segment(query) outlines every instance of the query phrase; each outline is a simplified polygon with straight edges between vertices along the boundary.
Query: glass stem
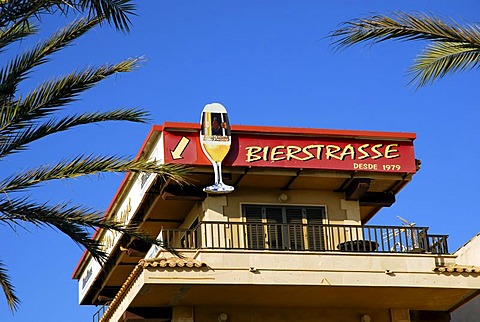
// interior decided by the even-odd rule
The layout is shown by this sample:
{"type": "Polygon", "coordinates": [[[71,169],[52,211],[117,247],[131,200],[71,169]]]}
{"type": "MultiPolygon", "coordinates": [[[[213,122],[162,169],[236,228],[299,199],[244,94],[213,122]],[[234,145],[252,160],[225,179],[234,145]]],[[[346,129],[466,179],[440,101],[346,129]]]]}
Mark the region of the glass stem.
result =
{"type": "Polygon", "coordinates": [[[213,164],[214,174],[214,183],[216,186],[219,182],[221,177],[221,174],[218,168],[218,162],[214,162],[213,164]]]}
{"type": "Polygon", "coordinates": [[[215,182],[221,185],[223,185],[222,174],[221,162],[216,162],[217,173],[216,174],[215,182]]]}
{"type": "Polygon", "coordinates": [[[222,170],[222,164],[221,162],[217,162],[218,172],[218,184],[219,182],[222,186],[223,185],[222,170]]]}

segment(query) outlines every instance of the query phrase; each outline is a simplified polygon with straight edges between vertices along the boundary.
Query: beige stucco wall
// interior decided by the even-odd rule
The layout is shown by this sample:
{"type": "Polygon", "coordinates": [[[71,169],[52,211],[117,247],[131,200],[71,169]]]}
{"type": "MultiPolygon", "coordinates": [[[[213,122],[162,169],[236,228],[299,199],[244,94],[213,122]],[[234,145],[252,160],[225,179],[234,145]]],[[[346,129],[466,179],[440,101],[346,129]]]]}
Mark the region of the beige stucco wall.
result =
{"type": "MultiPolygon", "coordinates": [[[[333,286],[369,286],[373,285],[393,287],[426,287],[447,288],[451,287],[476,288],[480,282],[476,278],[469,276],[452,276],[434,273],[432,269],[440,258],[434,255],[414,254],[354,253],[344,253],[340,252],[322,253],[307,252],[307,253],[272,251],[267,252],[261,251],[208,251],[204,250],[196,254],[196,259],[207,264],[213,270],[206,272],[199,272],[197,276],[206,276],[214,278],[215,282],[209,281],[214,284],[235,284],[298,285],[319,285],[323,282],[333,286]],[[253,267],[255,272],[249,271],[253,267]]],[[[454,260],[454,256],[444,255],[441,260],[449,263],[454,260]]],[[[177,276],[174,272],[169,272],[169,276],[181,277],[185,274],[180,272],[177,276]]]]}
{"type": "MultiPolygon", "coordinates": [[[[232,194],[217,196],[209,196],[203,201],[201,209],[194,207],[188,216],[181,228],[188,228],[191,223],[198,214],[200,221],[242,222],[242,204],[261,204],[291,206],[299,205],[304,206],[324,206],[326,209],[326,223],[348,225],[360,225],[360,211],[358,201],[349,201],[343,200],[345,194],[322,190],[290,190],[286,191],[267,189],[237,189],[232,194]],[[280,194],[286,194],[287,200],[282,202],[279,199],[280,194]]],[[[244,226],[227,225],[223,226],[213,225],[215,226],[205,226],[206,233],[202,235],[202,241],[204,245],[212,247],[226,247],[228,248],[233,246],[241,248],[246,247],[246,239],[247,233],[244,226]]],[[[363,239],[359,232],[353,231],[351,236],[340,236],[339,232],[335,232],[336,238],[332,242],[334,246],[347,239],[363,239]]],[[[329,236],[324,236],[324,243],[330,242],[329,236]]],[[[307,244],[309,240],[304,240],[307,244]]]]}
{"type": "Polygon", "coordinates": [[[478,234],[470,240],[456,251],[456,252],[453,254],[457,256],[456,263],[460,265],[469,265],[480,266],[480,234],[478,234]]]}
{"type": "Polygon", "coordinates": [[[363,315],[369,315],[372,322],[391,322],[389,310],[357,309],[334,308],[330,309],[291,308],[251,307],[229,307],[215,306],[201,307],[198,306],[194,308],[195,322],[216,322],[220,313],[226,313],[228,316],[227,322],[256,322],[260,321],[265,322],[271,321],[276,322],[294,321],[299,322],[360,322],[363,315]]]}
{"type": "MultiPolygon", "coordinates": [[[[480,234],[478,234],[470,240],[464,245],[457,250],[454,254],[458,256],[456,259],[456,263],[460,265],[469,265],[480,266],[480,234]]],[[[462,306],[453,312],[451,322],[476,322],[480,320],[480,295],[479,295],[462,306]]]]}
{"type": "MultiPolygon", "coordinates": [[[[353,222],[360,222],[360,214],[358,202],[348,202],[342,201],[344,194],[329,191],[317,190],[290,190],[286,191],[267,189],[244,189],[236,189],[232,194],[226,196],[226,204],[223,210],[226,217],[231,221],[241,221],[241,204],[250,204],[289,205],[296,205],[325,206],[329,223],[345,223],[346,220],[350,220],[353,222]],[[287,194],[288,200],[284,202],[279,201],[280,194],[287,194]]],[[[215,199],[219,197],[209,197],[206,201],[211,198],[215,199]]]]}
{"type": "Polygon", "coordinates": [[[360,209],[357,201],[348,201],[344,200],[344,194],[329,191],[315,190],[294,190],[284,191],[268,189],[236,189],[232,194],[217,196],[209,196],[202,202],[194,205],[182,224],[180,228],[189,228],[192,222],[198,217],[200,221],[225,221],[238,222],[242,221],[241,208],[243,204],[262,204],[292,206],[298,205],[305,206],[325,206],[327,218],[326,223],[335,224],[360,224],[360,209]],[[284,202],[279,201],[279,194],[287,194],[288,200],[284,202]]]}
{"type": "MultiPolygon", "coordinates": [[[[225,312],[231,317],[227,322],[260,321],[359,321],[363,314],[371,315],[371,322],[390,321],[391,309],[434,310],[446,310],[454,305],[456,301],[478,287],[479,282],[476,277],[459,274],[440,274],[431,270],[439,260],[451,263],[456,257],[449,255],[440,256],[422,254],[342,253],[304,253],[251,251],[247,252],[235,251],[203,250],[183,253],[188,258],[194,258],[208,265],[202,269],[149,267],[143,270],[122,299],[112,321],[119,322],[122,314],[134,300],[136,306],[158,306],[195,305],[195,321],[217,321],[218,314],[225,312]],[[278,303],[274,310],[272,303],[278,303]]],[[[398,318],[394,322],[409,321],[398,318]]]]}
{"type": "Polygon", "coordinates": [[[180,228],[189,229],[192,224],[197,217],[198,217],[199,221],[201,221],[203,217],[202,203],[198,202],[192,208],[182,224],[181,223],[180,228]]]}

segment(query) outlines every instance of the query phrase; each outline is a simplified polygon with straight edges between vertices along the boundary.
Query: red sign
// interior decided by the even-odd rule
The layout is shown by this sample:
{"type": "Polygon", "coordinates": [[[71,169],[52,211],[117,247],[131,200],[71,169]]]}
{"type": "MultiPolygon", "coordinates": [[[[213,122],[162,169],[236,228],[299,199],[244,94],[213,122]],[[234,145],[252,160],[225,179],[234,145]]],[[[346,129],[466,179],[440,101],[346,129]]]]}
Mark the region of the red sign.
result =
{"type": "MultiPolygon", "coordinates": [[[[223,163],[226,166],[240,166],[314,169],[370,171],[381,172],[412,173],[416,172],[413,142],[404,140],[394,140],[341,138],[288,136],[276,136],[232,133],[232,144],[230,150],[223,163]]],[[[212,165],[204,155],[199,142],[199,134],[192,132],[172,132],[164,131],[165,161],[169,163],[177,163],[201,165],[212,165]]]]}

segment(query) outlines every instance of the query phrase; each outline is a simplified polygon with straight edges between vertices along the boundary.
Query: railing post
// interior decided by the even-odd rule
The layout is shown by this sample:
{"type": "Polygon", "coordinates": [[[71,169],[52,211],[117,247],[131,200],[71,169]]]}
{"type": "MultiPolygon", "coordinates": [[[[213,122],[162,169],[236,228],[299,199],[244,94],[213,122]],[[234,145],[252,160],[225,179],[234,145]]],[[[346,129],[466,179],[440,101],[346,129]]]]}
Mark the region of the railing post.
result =
{"type": "Polygon", "coordinates": [[[425,238],[425,251],[427,252],[431,252],[430,245],[430,241],[428,235],[428,228],[425,228],[423,231],[425,238]]]}
{"type": "Polygon", "coordinates": [[[444,254],[448,254],[449,253],[448,248],[448,244],[447,242],[448,236],[443,236],[442,239],[442,244],[444,249],[442,250],[444,250],[444,254]]]}

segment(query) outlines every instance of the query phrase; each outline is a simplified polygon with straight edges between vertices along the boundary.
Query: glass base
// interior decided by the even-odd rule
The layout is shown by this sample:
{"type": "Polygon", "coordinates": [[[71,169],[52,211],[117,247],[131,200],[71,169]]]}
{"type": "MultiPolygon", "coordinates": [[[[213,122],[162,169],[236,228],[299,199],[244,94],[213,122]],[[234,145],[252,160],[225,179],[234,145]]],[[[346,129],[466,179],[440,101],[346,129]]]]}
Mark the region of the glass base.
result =
{"type": "Polygon", "coordinates": [[[217,183],[215,184],[204,188],[203,191],[210,194],[225,194],[230,193],[234,191],[234,187],[221,183],[217,183]]]}

